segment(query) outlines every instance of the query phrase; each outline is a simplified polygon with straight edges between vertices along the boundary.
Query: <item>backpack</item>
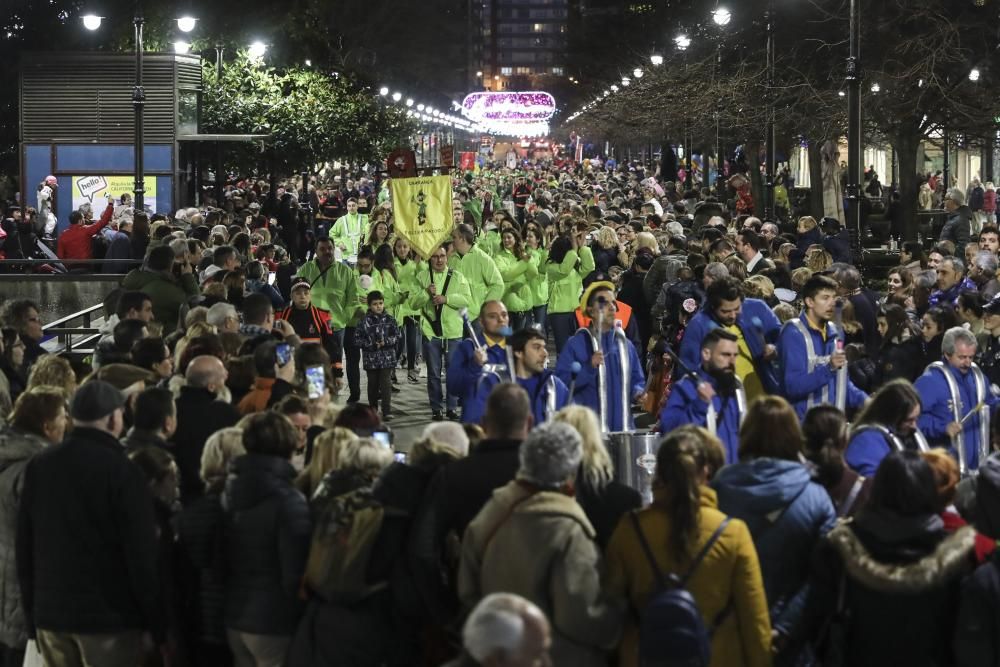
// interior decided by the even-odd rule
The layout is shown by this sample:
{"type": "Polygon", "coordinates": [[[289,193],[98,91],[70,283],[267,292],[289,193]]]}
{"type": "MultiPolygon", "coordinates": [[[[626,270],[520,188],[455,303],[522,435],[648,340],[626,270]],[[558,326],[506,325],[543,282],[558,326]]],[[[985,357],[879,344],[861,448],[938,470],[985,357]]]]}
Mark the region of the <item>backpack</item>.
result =
{"type": "Polygon", "coordinates": [[[728,517],[719,525],[694,559],[686,573],[681,577],[672,573],[665,574],[659,569],[651,548],[641,528],[635,510],[629,514],[643,550],[654,574],[656,588],[640,612],[639,643],[640,666],[649,667],[704,667],[709,664],[712,632],[720,625],[730,610],[730,604],[717,616],[711,628],[707,627],[693,596],[684,586],[723,532],[730,521],[728,517]]]}
{"type": "Polygon", "coordinates": [[[328,602],[353,604],[387,587],[388,581],[369,582],[368,566],[374,546],[381,530],[387,512],[380,502],[374,498],[371,487],[366,486],[341,495],[325,498],[318,497],[314,511],[314,528],[304,578],[305,583],[311,592],[328,602]]]}

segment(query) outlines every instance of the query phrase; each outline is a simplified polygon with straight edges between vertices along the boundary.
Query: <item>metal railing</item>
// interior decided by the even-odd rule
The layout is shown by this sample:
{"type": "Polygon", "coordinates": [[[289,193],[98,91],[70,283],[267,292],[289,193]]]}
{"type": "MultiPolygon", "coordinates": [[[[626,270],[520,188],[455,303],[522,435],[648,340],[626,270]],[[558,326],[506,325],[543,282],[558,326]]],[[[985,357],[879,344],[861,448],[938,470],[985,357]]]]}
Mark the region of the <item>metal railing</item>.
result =
{"type": "Polygon", "coordinates": [[[95,312],[103,313],[103,304],[97,304],[45,324],[42,328],[45,335],[55,337],[59,346],[58,352],[82,354],[88,354],[93,352],[93,346],[101,335],[101,329],[91,327],[95,312]],[[82,326],[67,326],[78,320],[82,322],[82,326]],[[74,336],[83,336],[83,340],[74,340],[74,336]],[[90,345],[90,348],[80,349],[85,345],[90,345]]]}

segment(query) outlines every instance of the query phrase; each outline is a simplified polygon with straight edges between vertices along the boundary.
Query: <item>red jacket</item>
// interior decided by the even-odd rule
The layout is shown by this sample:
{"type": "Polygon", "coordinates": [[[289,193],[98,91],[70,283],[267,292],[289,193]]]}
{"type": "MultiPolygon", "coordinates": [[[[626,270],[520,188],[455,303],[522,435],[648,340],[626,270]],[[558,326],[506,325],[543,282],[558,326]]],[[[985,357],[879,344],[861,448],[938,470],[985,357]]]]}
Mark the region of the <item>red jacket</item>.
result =
{"type": "Polygon", "coordinates": [[[80,224],[72,225],[59,235],[57,247],[57,254],[60,259],[92,259],[92,237],[98,233],[110,222],[114,208],[110,202],[97,223],[88,225],[80,224]]]}

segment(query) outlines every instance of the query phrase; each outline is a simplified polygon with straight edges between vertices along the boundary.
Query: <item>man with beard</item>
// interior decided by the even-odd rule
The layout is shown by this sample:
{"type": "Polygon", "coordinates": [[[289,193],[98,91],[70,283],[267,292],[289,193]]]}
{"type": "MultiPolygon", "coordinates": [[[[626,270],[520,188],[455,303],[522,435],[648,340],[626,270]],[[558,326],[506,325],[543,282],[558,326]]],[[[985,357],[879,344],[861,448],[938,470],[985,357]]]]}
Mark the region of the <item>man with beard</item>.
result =
{"type": "Polygon", "coordinates": [[[719,438],[724,445],[727,465],[738,461],[739,429],[746,406],[746,397],[742,384],[736,374],[736,361],[739,353],[737,336],[721,328],[714,328],[703,338],[701,345],[701,364],[696,373],[689,374],[674,385],[669,398],[660,416],[660,429],[663,434],[683,424],[692,424],[705,427],[719,438]]]}
{"type": "Polygon", "coordinates": [[[703,340],[707,334],[717,328],[721,328],[736,337],[739,352],[736,362],[736,375],[745,386],[749,400],[776,390],[779,384],[772,363],[777,356],[774,344],[780,331],[781,324],[768,305],[759,299],[743,297],[740,280],[734,277],[726,277],[712,282],[706,290],[706,299],[703,309],[688,323],[680,348],[680,358],[690,369],[700,365],[703,352],[703,340]]]}

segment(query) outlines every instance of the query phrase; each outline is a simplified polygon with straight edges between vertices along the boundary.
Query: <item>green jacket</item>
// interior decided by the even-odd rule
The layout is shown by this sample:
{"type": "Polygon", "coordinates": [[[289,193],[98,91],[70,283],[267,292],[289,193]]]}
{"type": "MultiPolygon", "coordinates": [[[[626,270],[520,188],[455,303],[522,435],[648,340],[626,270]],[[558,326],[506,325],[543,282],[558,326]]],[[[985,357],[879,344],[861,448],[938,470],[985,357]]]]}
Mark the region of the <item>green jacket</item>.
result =
{"type": "Polygon", "coordinates": [[[314,306],[329,311],[331,325],[334,330],[340,330],[347,326],[357,306],[357,288],[354,271],[345,264],[335,261],[324,274],[314,259],[302,265],[296,274],[312,283],[311,299],[314,306]]]}
{"type": "Polygon", "coordinates": [[[343,246],[344,256],[356,256],[360,247],[367,238],[369,231],[369,220],[368,215],[359,213],[353,215],[349,214],[339,217],[329,231],[329,237],[337,247],[343,246]]]}
{"type": "Polygon", "coordinates": [[[482,223],[483,205],[481,201],[475,198],[471,198],[463,204],[463,209],[471,213],[475,221],[477,229],[482,223]]]}
{"type": "Polygon", "coordinates": [[[532,306],[532,296],[529,282],[537,282],[538,274],[537,265],[529,259],[519,260],[509,250],[503,249],[494,260],[504,281],[505,289],[502,300],[509,312],[524,312],[530,310],[532,306]]]}
{"type": "Polygon", "coordinates": [[[535,266],[539,278],[529,281],[529,288],[531,292],[531,303],[532,307],[536,307],[548,304],[549,298],[549,287],[548,280],[545,269],[548,255],[547,249],[541,248],[537,249],[529,249],[531,260],[535,266]]]}
{"type": "Polygon", "coordinates": [[[371,276],[372,280],[371,286],[365,290],[361,285],[361,275],[356,269],[352,271],[355,282],[356,303],[352,314],[348,321],[348,326],[354,327],[362,320],[368,309],[367,304],[367,296],[370,291],[384,291],[383,283],[381,277],[381,273],[373,269],[371,276]]]}
{"type": "Polygon", "coordinates": [[[122,281],[122,288],[128,291],[141,291],[147,294],[152,301],[155,320],[162,325],[164,337],[174,331],[179,323],[179,313],[183,305],[187,304],[190,298],[200,294],[198,283],[194,273],[181,275],[180,279],[169,273],[137,269],[132,269],[122,281]]]}
{"type": "Polygon", "coordinates": [[[582,291],[582,278],[595,270],[595,262],[590,248],[585,246],[576,251],[570,250],[560,265],[550,262],[546,263],[546,274],[549,285],[549,313],[565,313],[574,312],[579,306],[579,302],[582,291]]]}
{"type": "MultiPolygon", "coordinates": [[[[501,300],[504,292],[504,282],[495,261],[477,245],[472,246],[466,254],[455,261],[453,268],[459,271],[467,282],[471,293],[471,301],[468,305],[470,319],[476,319],[483,303],[490,300],[501,300]]],[[[454,256],[458,257],[457,251],[454,256]]]]}
{"type": "Polygon", "coordinates": [[[476,245],[482,249],[487,254],[493,258],[502,248],[501,234],[496,230],[491,230],[482,233],[476,245]]]}
{"type": "Polygon", "coordinates": [[[415,275],[422,269],[426,271],[426,265],[418,260],[409,260],[404,266],[398,258],[394,258],[397,276],[397,289],[399,296],[397,315],[397,320],[401,325],[403,317],[419,315],[418,311],[410,306],[409,299],[419,289],[415,275]]]}
{"type": "Polygon", "coordinates": [[[436,317],[435,308],[427,291],[432,279],[437,288],[437,293],[447,297],[447,302],[443,305],[441,315],[442,335],[443,339],[459,339],[463,337],[463,321],[459,313],[462,308],[470,308],[471,296],[469,285],[465,278],[459,271],[451,270],[451,278],[446,291],[444,287],[448,271],[438,273],[427,267],[414,274],[415,291],[411,292],[409,304],[412,308],[420,313],[421,328],[423,335],[429,338],[441,338],[435,335],[431,323],[436,317]]]}

